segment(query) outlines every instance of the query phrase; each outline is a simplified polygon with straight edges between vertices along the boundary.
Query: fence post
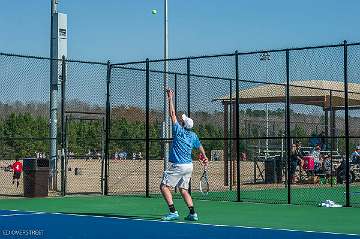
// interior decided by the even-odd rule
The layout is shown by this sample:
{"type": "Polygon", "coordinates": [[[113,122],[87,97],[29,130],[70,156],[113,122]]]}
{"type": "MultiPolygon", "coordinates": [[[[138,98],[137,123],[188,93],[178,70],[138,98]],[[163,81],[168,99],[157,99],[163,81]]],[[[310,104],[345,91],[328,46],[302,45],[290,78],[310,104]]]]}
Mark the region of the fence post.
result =
{"type": "Polygon", "coordinates": [[[149,160],[150,156],[149,153],[150,141],[149,122],[149,108],[150,86],[149,67],[149,60],[147,57],[146,62],[146,147],[146,172],[146,197],[149,197],[149,160]]]}
{"type": "MultiPolygon", "coordinates": [[[[191,108],[190,106],[191,102],[191,98],[190,89],[191,91],[190,82],[190,72],[191,74],[190,65],[190,58],[187,58],[187,116],[190,117],[191,112],[191,108]]],[[[191,179],[190,179],[189,183],[189,187],[188,191],[190,195],[192,190],[191,185],[192,187],[191,179]]]]}
{"type": "Polygon", "coordinates": [[[106,82],[107,86],[106,93],[106,114],[105,135],[105,149],[104,170],[104,186],[103,193],[104,195],[108,195],[108,177],[109,157],[109,149],[110,129],[110,109],[111,111],[110,104],[110,93],[111,73],[111,65],[109,60],[107,63],[107,77],[106,82]]]}
{"type": "Polygon", "coordinates": [[[66,147],[66,143],[65,118],[65,97],[66,71],[66,63],[65,56],[62,56],[62,64],[61,85],[61,195],[64,196],[66,195],[66,169],[65,165],[66,147]]]}
{"type": "Polygon", "coordinates": [[[177,92],[178,88],[177,83],[177,74],[174,74],[174,89],[175,103],[174,108],[175,106],[175,112],[179,112],[177,111],[178,107],[177,109],[178,103],[178,99],[177,95],[178,96],[177,92]]]}
{"type": "Polygon", "coordinates": [[[240,145],[239,132],[239,128],[240,124],[239,119],[239,65],[239,55],[237,50],[235,53],[235,67],[236,93],[236,102],[235,106],[236,106],[235,112],[236,128],[235,126],[236,134],[236,152],[237,172],[237,201],[239,202],[241,201],[240,194],[240,150],[239,143],[240,145]]]}
{"type": "Polygon", "coordinates": [[[291,154],[291,149],[290,120],[290,85],[289,64],[289,50],[286,50],[286,136],[287,156],[287,171],[288,179],[287,177],[288,195],[288,204],[291,204],[291,177],[292,175],[290,174],[291,168],[291,164],[290,160],[291,154]]]}
{"type": "Polygon", "coordinates": [[[350,155],[349,148],[349,115],[348,96],[348,70],[347,66],[348,62],[347,45],[347,41],[344,41],[344,82],[345,102],[345,149],[346,169],[346,202],[345,206],[350,208],[350,190],[349,183],[350,185],[349,178],[349,173],[350,169],[349,160],[350,155]]]}
{"type": "Polygon", "coordinates": [[[336,131],[335,133],[335,112],[333,108],[333,94],[331,89],[330,91],[330,100],[329,98],[330,106],[330,136],[331,136],[330,159],[331,159],[330,164],[331,172],[330,176],[331,188],[333,185],[333,152],[335,148],[335,139],[334,139],[336,131]]]}

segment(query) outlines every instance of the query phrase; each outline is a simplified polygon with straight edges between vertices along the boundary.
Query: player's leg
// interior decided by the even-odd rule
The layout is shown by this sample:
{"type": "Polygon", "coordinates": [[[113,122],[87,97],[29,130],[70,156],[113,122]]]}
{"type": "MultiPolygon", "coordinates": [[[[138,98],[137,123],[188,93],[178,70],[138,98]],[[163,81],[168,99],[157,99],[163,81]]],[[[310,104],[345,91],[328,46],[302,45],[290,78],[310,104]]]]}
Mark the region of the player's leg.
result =
{"type": "Polygon", "coordinates": [[[179,188],[179,190],[184,200],[188,207],[193,207],[193,202],[191,196],[188,191],[188,190],[183,188],[179,188]]]}
{"type": "Polygon", "coordinates": [[[185,220],[197,221],[198,219],[197,213],[196,213],[194,208],[193,201],[190,194],[189,195],[188,189],[192,173],[193,169],[193,165],[191,164],[183,164],[182,167],[183,175],[177,186],[178,186],[180,192],[183,198],[189,209],[189,213],[185,220]]]}
{"type": "Polygon", "coordinates": [[[179,190],[183,198],[189,209],[189,213],[185,218],[185,220],[196,221],[198,220],[198,216],[196,212],[195,211],[194,204],[193,206],[193,201],[190,194],[189,194],[188,190],[183,188],[179,188],[179,190]]]}
{"type": "Polygon", "coordinates": [[[161,184],[160,187],[161,192],[166,202],[169,206],[172,205],[173,205],[172,193],[171,192],[170,187],[164,184],[161,184]]]}
{"type": "Polygon", "coordinates": [[[19,187],[20,182],[19,182],[21,175],[21,173],[19,173],[17,180],[17,187],[19,187]]]}
{"type": "Polygon", "coordinates": [[[16,172],[15,174],[15,178],[17,183],[16,182],[17,189],[19,186],[19,180],[21,176],[21,173],[20,172],[16,172]]]}
{"type": "Polygon", "coordinates": [[[167,220],[165,221],[173,220],[177,220],[179,217],[179,215],[175,208],[172,197],[172,194],[170,188],[174,188],[177,184],[180,179],[181,175],[179,173],[178,167],[174,164],[172,164],[168,170],[164,171],[163,176],[163,178],[160,187],[161,192],[169,208],[170,213],[161,218],[163,219],[161,220],[167,220]]]}

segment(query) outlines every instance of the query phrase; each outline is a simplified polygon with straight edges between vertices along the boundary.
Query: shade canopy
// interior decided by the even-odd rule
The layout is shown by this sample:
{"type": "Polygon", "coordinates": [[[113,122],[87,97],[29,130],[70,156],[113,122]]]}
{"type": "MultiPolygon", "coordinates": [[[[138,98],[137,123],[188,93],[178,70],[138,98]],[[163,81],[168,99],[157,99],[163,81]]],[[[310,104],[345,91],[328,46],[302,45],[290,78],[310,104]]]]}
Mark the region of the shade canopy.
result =
{"type": "MultiPolygon", "coordinates": [[[[299,104],[319,106],[325,109],[332,107],[344,107],[345,105],[344,83],[337,81],[315,80],[308,80],[304,81],[291,81],[290,86],[290,104],[299,104]]],[[[258,84],[257,86],[245,89],[239,91],[239,103],[243,104],[280,103],[284,103],[286,100],[286,84],[258,84]]],[[[352,83],[348,83],[348,92],[349,106],[360,106],[360,84],[352,83]]],[[[213,99],[216,101],[221,101],[224,103],[230,103],[230,101],[235,101],[236,97],[236,92],[231,97],[229,95],[213,99]]]]}

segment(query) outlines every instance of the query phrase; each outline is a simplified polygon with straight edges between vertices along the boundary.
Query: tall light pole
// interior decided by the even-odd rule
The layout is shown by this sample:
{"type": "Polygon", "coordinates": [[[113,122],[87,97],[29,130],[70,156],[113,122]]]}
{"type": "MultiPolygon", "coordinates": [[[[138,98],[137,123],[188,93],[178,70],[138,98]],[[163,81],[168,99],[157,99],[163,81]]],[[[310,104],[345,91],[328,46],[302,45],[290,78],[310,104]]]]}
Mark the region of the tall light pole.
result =
{"type": "Polygon", "coordinates": [[[50,114],[50,151],[51,181],[51,185],[52,189],[57,189],[57,181],[56,177],[57,173],[57,110],[58,104],[57,100],[58,94],[58,89],[60,84],[59,80],[61,64],[60,60],[63,56],[67,57],[67,15],[62,13],[58,13],[57,7],[59,0],[51,0],[51,25],[50,48],[50,114]]]}
{"type": "MultiPolygon", "coordinates": [[[[164,52],[163,61],[164,62],[163,69],[163,113],[164,113],[162,125],[162,138],[163,142],[161,145],[163,146],[164,166],[164,171],[165,169],[166,171],[169,158],[169,144],[168,140],[171,136],[170,128],[170,124],[169,107],[167,99],[168,79],[167,73],[168,71],[168,60],[167,62],[168,56],[168,1],[164,0],[164,39],[163,54],[164,52]]],[[[152,13],[153,14],[157,14],[157,10],[153,8],[152,13]]]]}
{"type": "Polygon", "coordinates": [[[54,79],[54,75],[53,72],[55,63],[51,60],[55,58],[54,53],[54,34],[55,36],[54,29],[54,17],[57,12],[57,8],[58,0],[51,0],[51,18],[50,53],[50,109],[50,136],[51,140],[50,145],[50,164],[51,170],[50,174],[51,178],[51,188],[54,189],[56,188],[56,172],[57,142],[57,100],[58,88],[57,79],[54,79]]]}
{"type": "Polygon", "coordinates": [[[164,98],[164,112],[163,133],[163,139],[165,139],[164,146],[164,171],[165,169],[166,171],[169,158],[169,143],[167,139],[170,138],[170,126],[169,128],[170,123],[169,110],[167,98],[167,94],[166,90],[168,89],[168,79],[167,75],[168,69],[168,60],[167,62],[168,56],[168,1],[164,0],[164,72],[163,76],[164,98]]]}

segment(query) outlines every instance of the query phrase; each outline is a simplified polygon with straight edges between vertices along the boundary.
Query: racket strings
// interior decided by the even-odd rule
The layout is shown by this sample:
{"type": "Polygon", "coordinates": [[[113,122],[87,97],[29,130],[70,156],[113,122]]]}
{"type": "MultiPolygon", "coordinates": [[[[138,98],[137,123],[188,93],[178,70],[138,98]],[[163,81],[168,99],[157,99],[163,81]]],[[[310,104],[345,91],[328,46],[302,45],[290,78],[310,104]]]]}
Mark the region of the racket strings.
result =
{"type": "Polygon", "coordinates": [[[206,171],[205,170],[201,178],[200,179],[200,190],[203,194],[207,194],[209,191],[209,189],[208,176],[206,171]]]}

